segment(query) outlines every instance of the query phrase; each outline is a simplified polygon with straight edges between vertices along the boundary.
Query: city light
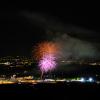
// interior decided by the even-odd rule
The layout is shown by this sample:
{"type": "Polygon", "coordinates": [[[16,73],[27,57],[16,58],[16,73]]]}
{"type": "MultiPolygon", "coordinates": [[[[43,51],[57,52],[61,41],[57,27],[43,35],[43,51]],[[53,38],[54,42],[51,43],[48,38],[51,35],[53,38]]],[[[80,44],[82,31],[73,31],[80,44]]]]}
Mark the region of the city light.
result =
{"type": "Polygon", "coordinates": [[[80,79],[81,82],[85,82],[85,79],[83,78],[80,79]]]}
{"type": "Polygon", "coordinates": [[[89,82],[93,82],[94,81],[93,78],[90,77],[88,80],[89,82]]]}

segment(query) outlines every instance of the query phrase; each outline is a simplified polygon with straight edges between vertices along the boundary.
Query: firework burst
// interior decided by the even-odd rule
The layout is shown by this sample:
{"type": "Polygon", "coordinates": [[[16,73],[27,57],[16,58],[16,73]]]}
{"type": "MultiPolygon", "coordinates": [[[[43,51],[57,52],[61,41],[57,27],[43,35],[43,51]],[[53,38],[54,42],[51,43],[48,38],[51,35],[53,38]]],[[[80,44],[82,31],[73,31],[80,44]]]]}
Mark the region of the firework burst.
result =
{"type": "Polygon", "coordinates": [[[52,70],[55,69],[56,65],[56,57],[55,57],[51,54],[46,54],[48,55],[44,55],[43,57],[39,62],[39,66],[41,71],[43,72],[47,72],[52,70]]]}
{"type": "Polygon", "coordinates": [[[40,43],[36,45],[35,49],[33,51],[34,56],[35,60],[39,61],[43,56],[47,54],[51,54],[57,56],[58,50],[58,44],[51,42],[46,41],[41,43],[40,43]]]}
{"type": "Polygon", "coordinates": [[[47,73],[46,72],[54,70],[56,67],[57,63],[56,63],[58,51],[58,47],[59,47],[57,43],[49,42],[43,42],[41,43],[40,43],[36,46],[35,51],[35,57],[34,55],[35,58],[38,62],[39,69],[40,69],[42,73],[41,72],[41,77],[42,79],[43,73],[47,73]]]}

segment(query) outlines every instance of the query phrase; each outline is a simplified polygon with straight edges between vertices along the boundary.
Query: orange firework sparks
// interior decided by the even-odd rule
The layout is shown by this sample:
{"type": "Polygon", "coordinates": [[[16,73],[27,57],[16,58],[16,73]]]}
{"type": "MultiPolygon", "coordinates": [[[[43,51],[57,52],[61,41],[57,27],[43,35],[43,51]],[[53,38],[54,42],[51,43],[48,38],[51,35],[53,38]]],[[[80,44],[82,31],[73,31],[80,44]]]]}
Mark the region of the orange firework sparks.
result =
{"type": "Polygon", "coordinates": [[[34,50],[33,50],[35,55],[34,56],[36,60],[40,60],[43,56],[43,55],[47,54],[51,54],[56,55],[58,52],[58,47],[59,47],[57,43],[56,43],[45,41],[46,42],[39,43],[34,50]]]}

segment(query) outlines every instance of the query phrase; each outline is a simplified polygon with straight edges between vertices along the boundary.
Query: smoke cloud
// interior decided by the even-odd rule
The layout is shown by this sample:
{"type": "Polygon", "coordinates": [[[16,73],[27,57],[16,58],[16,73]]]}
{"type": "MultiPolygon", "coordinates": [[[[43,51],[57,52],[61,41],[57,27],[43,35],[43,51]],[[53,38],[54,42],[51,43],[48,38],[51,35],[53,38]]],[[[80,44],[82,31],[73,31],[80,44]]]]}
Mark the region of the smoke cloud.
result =
{"type": "Polygon", "coordinates": [[[79,39],[71,37],[64,33],[63,35],[63,33],[56,36],[56,37],[52,39],[52,40],[60,45],[60,52],[61,50],[60,57],[63,59],[67,59],[65,60],[70,59],[80,59],[91,58],[95,58],[97,54],[98,51],[97,50],[95,46],[90,43],[86,41],[83,41],[79,39]]]}
{"type": "Polygon", "coordinates": [[[24,17],[28,19],[30,22],[30,23],[34,24],[39,27],[43,29],[44,31],[45,29],[46,35],[47,36],[45,36],[47,40],[53,41],[59,44],[60,46],[60,51],[61,51],[60,55],[59,55],[61,59],[70,59],[70,58],[74,59],[93,58],[97,57],[98,59],[99,55],[96,45],[92,42],[92,43],[84,39],[81,39],[84,38],[88,39],[92,37],[93,39],[93,34],[95,34],[95,32],[87,29],[82,29],[84,28],[79,27],[69,24],[63,23],[56,17],[49,16],[44,14],[38,13],[34,13],[26,12],[26,11],[22,13],[24,17]],[[71,35],[76,35],[76,38],[75,36],[71,37],[73,36],[71,35]],[[81,38],[77,38],[77,37],[81,37],[81,38]]]}

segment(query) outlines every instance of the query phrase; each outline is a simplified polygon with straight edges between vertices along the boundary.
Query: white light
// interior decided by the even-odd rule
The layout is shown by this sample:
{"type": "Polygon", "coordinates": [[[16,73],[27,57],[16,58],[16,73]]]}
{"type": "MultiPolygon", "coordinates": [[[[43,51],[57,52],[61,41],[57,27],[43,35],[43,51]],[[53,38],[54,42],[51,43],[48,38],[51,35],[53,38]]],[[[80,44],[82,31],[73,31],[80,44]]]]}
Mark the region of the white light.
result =
{"type": "Polygon", "coordinates": [[[85,79],[83,78],[80,79],[81,82],[85,82],[85,79]]]}
{"type": "Polygon", "coordinates": [[[51,81],[56,81],[52,79],[46,79],[43,81],[48,81],[46,82],[51,81]]]}
{"type": "Polygon", "coordinates": [[[93,80],[94,79],[90,77],[89,80],[89,82],[92,82],[93,80]]]}
{"type": "Polygon", "coordinates": [[[6,62],[3,64],[7,65],[10,65],[10,62],[6,62]]]}

